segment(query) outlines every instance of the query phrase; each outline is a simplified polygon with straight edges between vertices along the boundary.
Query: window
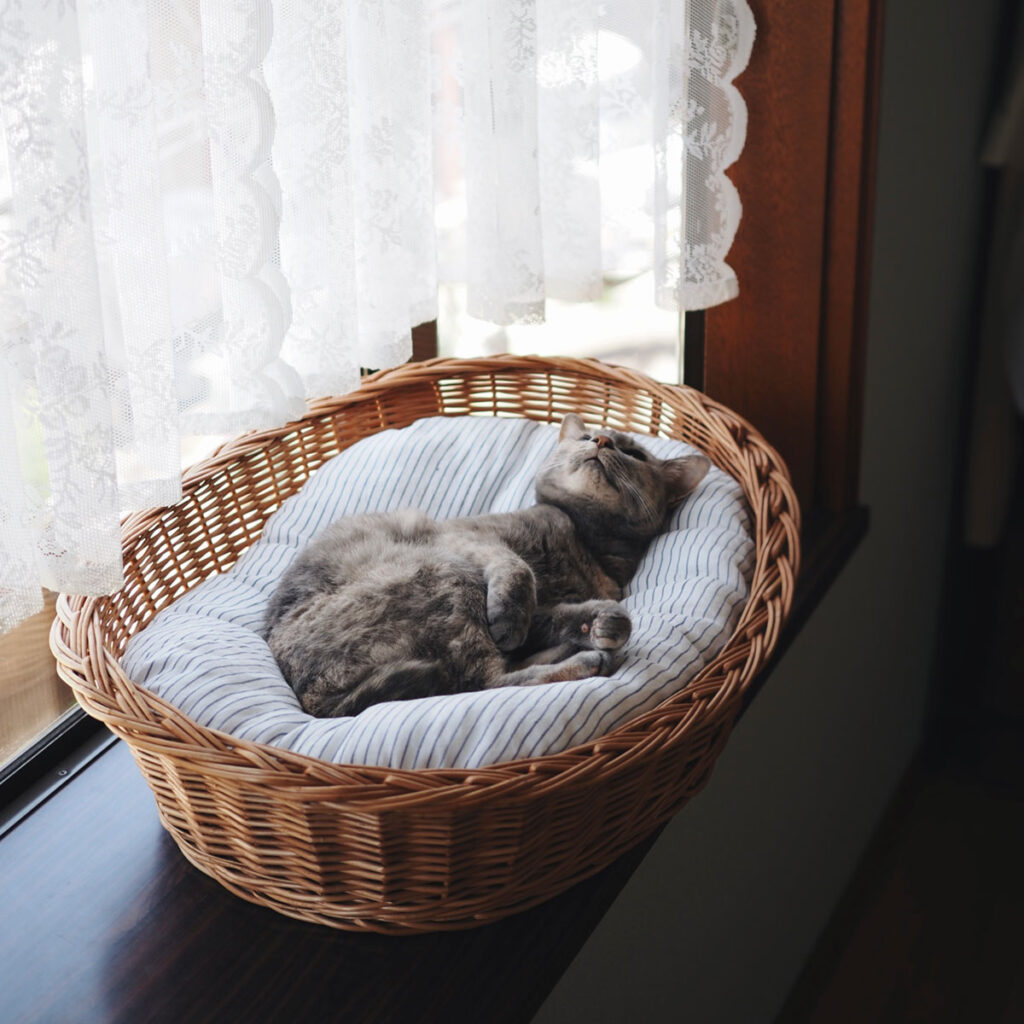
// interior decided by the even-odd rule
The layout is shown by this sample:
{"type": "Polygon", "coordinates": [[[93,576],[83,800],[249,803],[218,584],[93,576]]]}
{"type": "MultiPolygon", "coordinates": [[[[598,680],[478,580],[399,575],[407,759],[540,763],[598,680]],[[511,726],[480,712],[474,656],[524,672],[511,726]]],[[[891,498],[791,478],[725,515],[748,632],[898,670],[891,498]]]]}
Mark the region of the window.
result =
{"type": "MultiPolygon", "coordinates": [[[[744,154],[729,172],[743,197],[744,216],[728,260],[740,280],[741,298],[685,318],[685,346],[679,351],[679,316],[653,309],[650,282],[639,276],[607,283],[602,302],[570,307],[551,301],[548,325],[500,330],[467,319],[458,289],[442,292],[440,322],[414,330],[415,356],[480,354],[501,350],[590,355],[635,366],[656,378],[699,386],[756,425],[787,461],[805,512],[805,562],[815,539],[846,529],[857,515],[861,362],[863,357],[881,5],[877,0],[814,5],[749,0],[759,24],[772,28],[760,35],[750,64],[738,83],[750,112],[744,154]],[[617,332],[618,323],[628,324],[628,335],[617,332]],[[792,60],[795,45],[806,59],[792,60]]],[[[0,762],[30,740],[35,726],[26,724],[24,735],[0,749],[0,762]]],[[[0,218],[8,209],[6,178],[0,167],[0,218]]],[[[48,663],[44,636],[34,641],[41,662],[48,663]]],[[[5,658],[16,657],[0,646],[0,669],[7,678],[5,658]]],[[[42,694],[51,686],[43,669],[38,682],[42,694]]],[[[62,714],[59,702],[48,714],[62,714]]]]}
{"type": "Polygon", "coordinates": [[[655,308],[653,273],[647,272],[619,281],[605,281],[603,298],[598,302],[571,303],[548,299],[546,323],[538,325],[514,325],[503,328],[470,317],[465,310],[465,287],[445,285],[441,288],[438,324],[439,354],[462,357],[506,352],[550,356],[591,357],[637,369],[662,382],[678,383],[680,379],[679,344],[679,313],[655,308]]]}
{"type": "Polygon", "coordinates": [[[437,349],[421,348],[418,353],[466,356],[500,352],[587,355],[633,366],[659,379],[697,386],[750,421],[781,452],[791,471],[810,535],[820,533],[856,509],[859,463],[861,383],[868,282],[882,5],[876,0],[814,5],[749,0],[758,24],[773,29],[759,35],[750,64],[737,82],[748,107],[748,130],[742,157],[728,170],[743,199],[743,217],[728,259],[740,282],[741,298],[680,318],[653,308],[650,281],[641,276],[606,285],[603,302],[566,306],[550,300],[548,324],[499,329],[466,316],[461,292],[449,288],[442,294],[437,349]],[[795,40],[807,59],[792,60],[795,40]]]}

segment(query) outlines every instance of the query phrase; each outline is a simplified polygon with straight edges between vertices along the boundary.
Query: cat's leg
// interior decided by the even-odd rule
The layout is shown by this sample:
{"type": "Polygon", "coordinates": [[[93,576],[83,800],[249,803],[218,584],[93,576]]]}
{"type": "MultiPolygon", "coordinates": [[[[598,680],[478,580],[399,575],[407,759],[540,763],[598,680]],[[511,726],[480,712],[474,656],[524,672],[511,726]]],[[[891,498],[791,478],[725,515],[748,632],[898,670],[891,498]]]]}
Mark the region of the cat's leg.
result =
{"type": "Polygon", "coordinates": [[[458,561],[468,561],[479,567],[486,593],[486,617],[490,638],[500,651],[509,652],[519,648],[526,638],[536,606],[536,580],[528,563],[502,542],[490,536],[479,536],[467,531],[452,528],[441,533],[441,544],[458,561]]]}
{"type": "Polygon", "coordinates": [[[554,682],[577,680],[597,676],[610,676],[621,662],[621,658],[613,652],[601,650],[578,651],[565,659],[553,663],[531,664],[493,677],[486,685],[488,689],[506,686],[527,686],[542,685],[554,682]]]}
{"type": "Polygon", "coordinates": [[[565,645],[571,650],[587,649],[611,651],[620,649],[630,637],[631,621],[627,610],[618,602],[607,600],[592,600],[578,603],[564,603],[547,608],[538,609],[531,622],[526,645],[529,650],[556,651],[565,645]]]}
{"type": "Polygon", "coordinates": [[[300,701],[306,711],[317,717],[337,717],[354,716],[373,704],[389,701],[410,700],[449,692],[450,682],[442,665],[435,661],[409,659],[382,666],[354,682],[346,678],[342,687],[339,679],[320,677],[301,696],[300,701]]]}
{"type": "Polygon", "coordinates": [[[550,665],[559,663],[578,653],[580,649],[577,645],[570,643],[563,643],[535,651],[528,656],[511,662],[510,667],[520,668],[535,665],[550,665]]]}
{"type": "Polygon", "coordinates": [[[536,607],[536,584],[534,575],[528,564],[508,549],[492,550],[483,565],[484,577],[487,589],[487,617],[490,634],[499,650],[509,652],[519,648],[526,639],[536,607]]]}

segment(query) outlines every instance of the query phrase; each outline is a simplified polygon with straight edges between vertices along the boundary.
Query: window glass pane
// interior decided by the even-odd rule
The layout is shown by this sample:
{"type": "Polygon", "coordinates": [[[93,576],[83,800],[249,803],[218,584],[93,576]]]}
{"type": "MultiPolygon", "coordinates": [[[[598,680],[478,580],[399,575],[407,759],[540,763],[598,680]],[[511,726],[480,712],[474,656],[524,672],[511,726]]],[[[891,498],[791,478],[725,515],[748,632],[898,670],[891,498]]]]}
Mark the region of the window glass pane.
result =
{"type": "MultiPolygon", "coordinates": [[[[54,727],[62,717],[77,706],[72,690],[59,678],[54,657],[49,648],[49,633],[54,617],[57,594],[43,590],[44,609],[0,637],[0,769],[5,766],[54,727]]],[[[215,448],[228,439],[228,435],[194,435],[182,440],[182,465],[183,469],[207,456],[215,448]]],[[[37,464],[45,466],[40,458],[37,464]]]]}
{"type": "MultiPolygon", "coordinates": [[[[48,636],[54,613],[55,594],[43,592],[44,609],[0,637],[0,768],[6,764],[51,728],[55,721],[75,705],[72,692],[57,676],[55,661],[48,647],[48,636]]],[[[45,466],[34,433],[27,431],[23,433],[24,449],[21,453],[23,465],[30,471],[29,480],[43,494],[47,488],[45,466]]],[[[11,193],[4,139],[0,133],[0,233],[8,231],[11,207],[11,193]]],[[[0,268],[0,288],[5,287],[4,276],[0,268]]]]}
{"type": "Polygon", "coordinates": [[[499,326],[470,317],[466,312],[466,291],[463,285],[443,285],[440,291],[438,322],[439,355],[464,358],[505,352],[546,356],[590,357],[636,369],[666,383],[680,382],[679,313],[655,307],[652,272],[622,280],[605,282],[604,295],[599,302],[573,303],[547,299],[547,319],[544,324],[499,326]]]}

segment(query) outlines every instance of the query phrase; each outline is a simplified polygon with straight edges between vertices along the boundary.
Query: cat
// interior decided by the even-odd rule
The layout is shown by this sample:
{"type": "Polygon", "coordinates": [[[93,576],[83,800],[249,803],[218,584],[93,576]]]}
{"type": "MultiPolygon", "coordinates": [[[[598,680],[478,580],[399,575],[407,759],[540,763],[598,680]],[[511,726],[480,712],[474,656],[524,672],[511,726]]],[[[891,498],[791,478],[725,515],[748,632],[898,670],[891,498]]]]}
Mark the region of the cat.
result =
{"type": "Polygon", "coordinates": [[[702,454],[661,461],[627,435],[612,430],[588,431],[579,415],[569,414],[562,421],[557,444],[535,479],[536,505],[521,511],[437,521],[415,511],[347,517],[331,525],[296,558],[272,595],[262,633],[302,707],[316,717],[353,716],[374,703],[510,686],[534,685],[611,674],[620,663],[620,651],[632,632],[628,611],[618,602],[649,543],[664,526],[669,512],[700,484],[711,463],[702,454]]]}

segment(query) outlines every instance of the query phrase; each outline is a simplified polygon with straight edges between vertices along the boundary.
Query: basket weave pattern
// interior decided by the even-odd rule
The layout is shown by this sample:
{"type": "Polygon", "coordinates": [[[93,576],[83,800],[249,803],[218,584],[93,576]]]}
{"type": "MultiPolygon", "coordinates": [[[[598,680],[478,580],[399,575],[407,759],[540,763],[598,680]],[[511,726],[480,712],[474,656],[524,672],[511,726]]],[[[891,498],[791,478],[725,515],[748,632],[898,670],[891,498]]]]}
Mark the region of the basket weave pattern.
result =
{"type": "Polygon", "coordinates": [[[703,785],[740,709],[743,692],[774,648],[791,601],[799,555],[799,511],[784,465],[759,434],[739,417],[694,390],[658,384],[639,373],[587,360],[507,356],[472,360],[431,360],[376,374],[350,395],[317,401],[302,421],[235,439],[185,475],[181,502],[135,515],[124,524],[125,587],[110,598],[60,597],[51,639],[61,677],[73,688],[82,707],[126,741],[156,797],[161,819],[189,861],[240,896],[300,919],[356,930],[402,933],[471,927],[535,905],[601,869],[676,813],[703,785]],[[324,462],[365,436],[428,416],[507,415],[557,423],[568,412],[578,412],[589,426],[674,438],[697,446],[741,484],[752,510],[757,554],[749,599],[730,641],[683,691],[596,741],[561,753],[473,770],[402,770],[336,765],[206,729],[128,679],[117,661],[129,639],[161,609],[204,579],[228,569],[261,532],[266,519],[324,462]]]}

